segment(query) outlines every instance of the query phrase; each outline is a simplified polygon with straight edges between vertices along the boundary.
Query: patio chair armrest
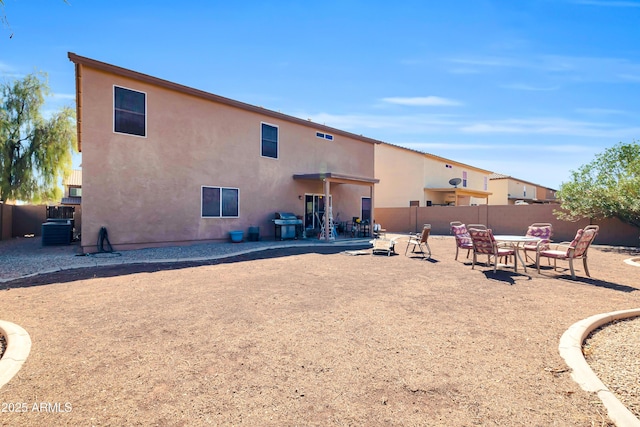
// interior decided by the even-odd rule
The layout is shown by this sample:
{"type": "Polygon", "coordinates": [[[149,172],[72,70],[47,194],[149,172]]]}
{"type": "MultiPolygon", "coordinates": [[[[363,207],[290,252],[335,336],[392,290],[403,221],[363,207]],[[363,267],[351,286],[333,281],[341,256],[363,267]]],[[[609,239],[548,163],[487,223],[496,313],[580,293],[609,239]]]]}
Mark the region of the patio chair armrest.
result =
{"type": "Polygon", "coordinates": [[[535,244],[536,248],[536,250],[540,250],[540,248],[544,246],[549,247],[550,247],[551,243],[551,240],[549,239],[540,239],[542,240],[538,240],[535,244]]]}
{"type": "MultiPolygon", "coordinates": [[[[571,242],[561,242],[557,243],[549,243],[549,249],[558,250],[565,250],[569,248],[571,244],[571,242]],[[550,246],[554,246],[553,248],[550,246]]],[[[537,246],[538,253],[541,249],[541,245],[539,243],[537,246]]]]}

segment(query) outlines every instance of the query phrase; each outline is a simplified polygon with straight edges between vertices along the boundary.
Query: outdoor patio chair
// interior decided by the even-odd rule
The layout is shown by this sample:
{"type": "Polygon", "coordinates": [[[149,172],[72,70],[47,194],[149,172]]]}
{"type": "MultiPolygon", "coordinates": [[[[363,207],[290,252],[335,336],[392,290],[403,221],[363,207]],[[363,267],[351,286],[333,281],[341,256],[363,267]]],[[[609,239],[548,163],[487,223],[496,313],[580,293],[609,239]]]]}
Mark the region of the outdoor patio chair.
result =
{"type": "Polygon", "coordinates": [[[428,243],[428,239],[430,234],[431,228],[431,224],[424,224],[422,232],[415,235],[410,236],[409,241],[405,250],[405,256],[406,256],[409,246],[413,244],[412,253],[416,253],[415,252],[416,247],[420,247],[420,252],[425,259],[425,248],[428,253],[428,258],[431,258],[431,251],[428,243]]]}
{"type": "Polygon", "coordinates": [[[469,253],[473,248],[473,244],[471,238],[465,225],[459,221],[454,221],[450,223],[451,227],[451,233],[455,236],[456,246],[456,251],[455,260],[457,260],[459,252],[459,249],[467,249],[467,258],[469,258],[469,253]]]}
{"type": "Polygon", "coordinates": [[[554,259],[554,272],[556,269],[556,260],[568,260],[572,279],[576,278],[573,262],[576,259],[582,259],[585,272],[587,277],[591,277],[587,265],[587,256],[588,250],[597,235],[600,227],[596,225],[590,225],[582,229],[578,230],[575,237],[571,243],[566,242],[557,244],[554,249],[539,249],[536,254],[536,262],[538,274],[540,272],[540,261],[541,257],[545,257],[554,259]]]}
{"type": "Polygon", "coordinates": [[[482,224],[470,224],[466,225],[466,226],[469,231],[472,228],[481,229],[486,230],[488,227],[486,225],[482,224]]]}
{"type": "Polygon", "coordinates": [[[372,255],[379,254],[386,254],[388,257],[395,253],[395,243],[396,243],[394,239],[380,238],[376,238],[369,243],[373,243],[372,255]]]}
{"type": "Polygon", "coordinates": [[[525,256],[525,263],[529,258],[532,262],[534,261],[533,257],[529,257],[528,252],[537,252],[538,249],[543,250],[549,249],[549,246],[553,232],[552,224],[548,223],[534,223],[529,226],[526,233],[526,237],[536,237],[541,239],[540,241],[533,243],[527,243],[522,246],[525,256]]]}
{"type": "Polygon", "coordinates": [[[375,238],[382,238],[386,237],[386,229],[382,228],[380,223],[376,223],[374,219],[373,227],[372,230],[374,239],[375,238]]]}
{"type": "Polygon", "coordinates": [[[508,257],[513,256],[514,262],[514,269],[517,273],[517,264],[516,247],[505,247],[499,246],[495,240],[491,229],[487,229],[469,228],[469,233],[473,243],[473,254],[472,269],[474,269],[478,255],[487,255],[488,259],[488,265],[490,266],[492,256],[494,259],[494,274],[497,270],[498,260],[503,257],[508,257]]]}

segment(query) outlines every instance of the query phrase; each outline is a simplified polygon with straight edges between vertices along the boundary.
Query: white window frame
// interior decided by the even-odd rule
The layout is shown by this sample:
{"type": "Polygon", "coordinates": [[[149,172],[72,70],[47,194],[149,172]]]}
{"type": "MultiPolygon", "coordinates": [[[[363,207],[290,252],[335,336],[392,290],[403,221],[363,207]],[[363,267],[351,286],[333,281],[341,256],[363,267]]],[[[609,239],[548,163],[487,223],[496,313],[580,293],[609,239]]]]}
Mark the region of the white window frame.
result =
{"type": "Polygon", "coordinates": [[[239,188],[233,187],[227,187],[211,185],[202,185],[200,190],[201,208],[200,207],[201,218],[206,219],[216,219],[235,218],[239,218],[240,214],[240,192],[239,188]],[[220,216],[203,216],[203,207],[204,203],[203,196],[203,188],[214,188],[220,189],[220,216]],[[238,215],[234,216],[223,216],[223,202],[222,191],[226,189],[231,190],[236,190],[238,195],[238,201],[237,199],[238,209],[238,215]]]}
{"type": "Polygon", "coordinates": [[[274,160],[278,160],[280,156],[280,135],[279,126],[271,123],[261,121],[260,126],[260,143],[259,147],[260,151],[260,155],[262,158],[266,158],[274,160]],[[263,129],[263,125],[274,127],[277,129],[277,134],[278,136],[276,142],[276,150],[277,154],[276,157],[266,156],[262,154],[263,134],[262,136],[263,129]]]}
{"type": "Polygon", "coordinates": [[[112,129],[113,133],[121,135],[126,135],[134,137],[143,138],[147,139],[148,131],[148,96],[147,92],[142,91],[135,89],[130,88],[123,86],[114,84],[112,90],[112,103],[113,101],[112,110],[113,117],[112,124],[112,129]],[[145,122],[144,131],[145,135],[139,135],[123,132],[118,132],[115,130],[116,112],[116,102],[115,89],[116,87],[144,94],[145,106],[145,122]]]}

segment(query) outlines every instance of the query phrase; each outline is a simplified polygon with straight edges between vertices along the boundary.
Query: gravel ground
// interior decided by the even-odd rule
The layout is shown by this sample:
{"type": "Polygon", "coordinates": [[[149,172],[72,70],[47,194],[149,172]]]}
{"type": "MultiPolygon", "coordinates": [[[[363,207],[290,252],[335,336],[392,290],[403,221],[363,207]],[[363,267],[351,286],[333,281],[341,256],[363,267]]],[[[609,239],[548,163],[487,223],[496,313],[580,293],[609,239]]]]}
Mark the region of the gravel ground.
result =
{"type": "Polygon", "coordinates": [[[583,349],[586,359],[591,368],[605,385],[636,417],[640,418],[640,318],[632,318],[614,322],[594,330],[584,342],[583,349]]]}
{"type": "MultiPolygon", "coordinates": [[[[518,425],[535,420],[532,425],[611,425],[602,418],[602,423],[593,421],[603,414],[591,398],[582,397],[559,362],[557,347],[560,334],[575,321],[603,312],[638,307],[638,289],[640,267],[610,268],[626,258],[638,255],[638,251],[621,248],[595,248],[589,264],[593,279],[580,278],[576,281],[567,280],[567,270],[555,272],[547,268],[540,276],[530,271],[528,276],[500,270],[494,279],[493,273],[480,273],[489,269],[481,265],[473,273],[462,253],[458,261],[453,261],[453,241],[450,237],[433,236],[434,263],[428,263],[414,273],[399,281],[399,277],[411,273],[417,264],[407,257],[383,257],[372,262],[370,258],[338,256],[339,248],[323,257],[334,260],[337,265],[367,265],[368,269],[354,275],[342,266],[338,277],[345,280],[337,289],[329,288],[331,300],[346,296],[346,303],[360,301],[364,292],[372,294],[366,296],[378,305],[355,307],[353,311],[344,308],[345,312],[364,317],[354,319],[340,318],[341,323],[348,321],[363,329],[362,334],[351,338],[350,343],[362,341],[366,344],[357,360],[361,362],[362,375],[351,377],[353,383],[366,372],[373,376],[361,384],[362,389],[348,389],[349,379],[336,376],[333,381],[335,389],[342,380],[344,388],[364,398],[375,398],[377,392],[384,390],[396,390],[388,383],[371,383],[376,377],[396,380],[408,375],[406,389],[416,402],[407,399],[402,404],[415,405],[418,399],[421,406],[453,416],[468,416],[468,422],[449,418],[447,422],[436,422],[432,425],[462,425],[483,424],[518,425]],[[428,344],[436,349],[436,356],[441,348],[444,352],[437,365],[429,367],[426,372],[442,372],[419,387],[412,383],[421,380],[419,369],[424,369],[424,360],[412,358],[402,360],[389,342],[405,350],[428,344]],[[405,336],[397,332],[381,330],[373,327],[389,327],[381,303],[394,301],[389,310],[387,314],[392,325],[403,325],[408,315],[419,320],[418,324],[437,325],[439,329],[451,331],[449,336],[438,336],[435,329],[419,327],[408,337],[409,341],[397,340],[395,335],[405,336]],[[381,279],[380,288],[372,288],[374,281],[370,282],[368,288],[358,283],[358,278],[364,275],[374,280],[381,279]],[[380,358],[364,359],[371,350],[380,351],[380,358]],[[447,314],[454,315],[456,321],[450,326],[447,314]],[[470,388],[462,386],[466,380],[475,381],[470,388]],[[389,377],[383,376],[389,371],[395,373],[389,377]],[[370,391],[372,384],[381,388],[370,391]],[[377,270],[383,265],[388,265],[388,269],[377,270]],[[495,352],[493,348],[503,348],[502,352],[495,352]],[[472,361],[475,365],[466,365],[464,361],[472,361]],[[589,424],[584,423],[583,417],[591,420],[589,424]],[[533,375],[529,371],[547,373],[533,375]],[[394,358],[398,358],[398,365],[393,365],[394,358]],[[490,365],[489,371],[481,370],[490,365]],[[513,347],[508,347],[513,343],[520,343],[513,347]],[[458,388],[450,388],[453,382],[458,388]],[[407,285],[400,289],[401,282],[407,285]],[[536,348],[532,353],[527,348],[536,348]],[[526,342],[519,340],[527,336],[526,342]],[[526,385],[533,381],[538,384],[526,385]],[[388,277],[395,278],[390,283],[388,277]],[[479,330],[473,327],[480,324],[479,330]],[[547,376],[552,373],[551,381],[547,376]]],[[[209,296],[210,289],[200,289],[197,280],[186,288],[187,273],[200,281],[211,280],[211,275],[228,270],[233,277],[243,277],[247,282],[243,294],[239,293],[238,280],[229,280],[225,288],[219,289],[230,293],[226,303],[229,309],[237,304],[248,303],[259,304],[266,315],[272,306],[279,310],[271,320],[260,323],[249,315],[241,316],[239,312],[230,311],[227,318],[200,329],[201,320],[195,319],[187,328],[210,334],[212,325],[221,324],[220,336],[234,325],[239,324],[238,337],[227,337],[229,346],[238,345],[238,354],[243,354],[248,338],[244,321],[257,324],[256,334],[263,328],[271,328],[274,321],[279,321],[279,316],[288,314],[292,319],[312,313],[321,314],[325,303],[314,300],[320,307],[305,306],[311,302],[299,300],[310,290],[323,289],[308,285],[319,276],[333,277],[336,267],[314,271],[306,269],[305,286],[294,293],[290,290],[299,284],[295,281],[278,286],[278,281],[288,282],[293,278],[283,277],[283,271],[293,272],[286,268],[276,271],[280,265],[287,263],[291,257],[278,257],[264,261],[248,261],[245,268],[237,269],[238,262],[221,267],[207,267],[205,260],[221,259],[244,252],[278,248],[282,249],[294,245],[331,247],[325,243],[319,245],[310,241],[256,242],[237,244],[221,243],[165,248],[148,249],[111,254],[96,254],[89,256],[76,256],[77,247],[42,247],[38,238],[0,242],[0,283],[4,282],[6,289],[12,289],[5,297],[5,303],[14,298],[15,308],[7,304],[3,309],[3,316],[13,310],[12,317],[3,320],[14,321],[29,329],[35,343],[25,369],[0,392],[6,399],[41,394],[43,390],[55,390],[54,396],[63,396],[68,392],[78,403],[78,398],[66,383],[74,383],[76,388],[81,389],[84,381],[96,381],[98,388],[118,383],[117,379],[110,379],[108,374],[90,375],[74,378],[75,372],[68,373],[69,368],[57,367],[61,362],[53,349],[70,351],[50,336],[65,330],[52,331],[60,326],[57,321],[47,326],[47,319],[64,318],[66,323],[77,323],[77,333],[89,342],[68,343],[73,350],[69,355],[73,359],[84,356],[96,372],[104,370],[103,364],[110,364],[99,352],[136,352],[146,348],[140,341],[135,345],[111,347],[111,343],[93,339],[93,335],[103,326],[113,325],[113,320],[105,318],[95,320],[95,316],[113,315],[124,332],[132,331],[132,322],[149,323],[149,334],[165,334],[173,331],[154,328],[153,316],[159,315],[157,310],[142,314],[143,308],[128,299],[139,298],[141,289],[149,301],[153,291],[160,290],[157,297],[166,299],[165,294],[176,299],[166,307],[167,313],[171,313],[172,306],[180,303],[188,294],[180,294],[179,289],[192,289],[195,296],[186,302],[185,311],[199,305],[198,292],[202,292],[201,300],[209,296]],[[176,269],[162,274],[160,264],[139,264],[150,260],[176,264],[176,269]],[[270,284],[250,285],[254,278],[270,273],[271,268],[274,275],[270,284]],[[98,267],[121,267],[122,271],[117,275],[112,275],[98,267]],[[78,277],[56,280],[65,272],[75,271],[78,277]],[[249,294],[265,291],[261,299],[249,300],[249,294]],[[183,262],[189,259],[201,260],[198,268],[198,261],[193,261],[194,269],[180,270],[191,266],[183,262]],[[48,301],[57,301],[61,306],[48,308],[48,301]],[[111,287],[120,289],[121,294],[108,293],[111,287]],[[299,307],[301,313],[290,313],[291,307],[299,307]],[[14,281],[18,278],[32,275],[32,279],[14,281]],[[60,271],[60,273],[40,275],[39,273],[60,271]],[[38,352],[38,346],[50,350],[38,352]],[[95,303],[89,303],[92,296],[96,298],[95,303]],[[62,308],[68,310],[67,314],[60,313],[62,308]],[[87,326],[92,319],[96,325],[87,326]],[[100,270],[108,273],[100,276],[100,270]],[[130,270],[124,275],[125,267],[130,270]],[[276,296],[284,301],[275,300],[276,296]],[[124,264],[133,264],[130,268],[124,264]]],[[[640,319],[632,319],[605,326],[596,331],[585,341],[584,350],[588,362],[603,382],[635,415],[640,407],[640,368],[639,357],[640,319]]],[[[279,384],[269,377],[263,384],[257,381],[268,373],[263,369],[272,369],[275,362],[282,362],[283,354],[274,354],[270,365],[267,354],[275,343],[279,343],[296,331],[288,324],[274,334],[254,356],[245,361],[245,368],[241,364],[228,371],[219,371],[230,383],[249,366],[252,374],[244,379],[257,390],[277,389],[279,384]]],[[[173,381],[171,370],[152,380],[158,382],[158,396],[175,391],[171,405],[164,415],[173,413],[180,408],[188,410],[189,401],[181,402],[179,391],[189,392],[178,377],[173,381]],[[162,375],[166,377],[168,390],[159,388],[164,382],[162,375]]],[[[130,419],[123,415],[104,425],[136,424],[144,414],[151,424],[163,424],[172,418],[163,418],[158,410],[132,405],[130,419]]],[[[396,420],[387,425],[401,425],[403,419],[409,423],[432,416],[433,412],[410,415],[406,410],[412,406],[398,407],[398,401],[385,395],[381,398],[382,406],[399,411],[390,418],[396,420]]],[[[190,386],[209,387],[207,383],[200,383],[200,376],[191,377],[187,371],[194,370],[188,363],[198,364],[197,354],[191,348],[192,361],[175,367],[191,381],[190,386]]],[[[298,420],[311,420],[325,401],[317,400],[317,406],[299,407],[298,420]]],[[[362,407],[352,405],[351,410],[362,410],[361,418],[344,418],[363,421],[380,412],[380,408],[375,406],[362,407]]],[[[322,341],[322,336],[309,335],[306,339],[314,338],[319,352],[329,352],[334,343],[322,341]]],[[[140,387],[132,387],[119,393],[115,388],[111,392],[127,403],[132,392],[140,392],[140,387]]],[[[13,421],[24,421],[20,425],[41,425],[41,418],[24,416],[13,421]]],[[[297,395],[296,399],[310,399],[317,390],[307,383],[309,389],[297,395]]],[[[323,360],[337,372],[344,361],[335,358],[323,360]]],[[[250,413],[248,406],[241,406],[238,413],[246,417],[250,414],[260,419],[259,411],[250,413]]],[[[148,353],[140,353],[146,357],[158,353],[157,342],[150,342],[148,353]]],[[[309,257],[310,265],[318,265],[315,257],[301,256],[295,258],[298,266],[309,257]]],[[[328,407],[344,416],[345,407],[332,402],[328,407]]],[[[230,416],[234,414],[233,401],[220,400],[229,406],[223,414],[230,416]]],[[[212,352],[219,350],[206,341],[198,344],[212,352]]],[[[335,326],[335,315],[329,312],[325,323],[335,326]]],[[[86,374],[74,359],[68,364],[79,370],[78,375],[86,374]]],[[[371,246],[361,241],[354,242],[353,249],[371,246]]],[[[320,366],[316,376],[327,374],[329,368],[320,366]]],[[[89,390],[85,396],[87,401],[99,397],[89,390]]],[[[283,412],[279,419],[285,424],[292,419],[283,412]]],[[[222,277],[217,276],[211,283],[217,290],[222,277]]],[[[259,396],[253,396],[244,403],[255,405],[259,396]]],[[[225,305],[220,305],[211,315],[226,311],[225,305]]],[[[81,418],[81,407],[75,408],[73,416],[81,418]]],[[[188,336],[183,345],[192,345],[195,339],[188,336]]],[[[158,358],[167,352],[173,354],[174,350],[169,348],[157,354],[158,358]]],[[[92,409],[96,414],[102,406],[100,402],[92,409]]],[[[291,380],[296,378],[296,372],[289,372],[291,380]]],[[[241,417],[231,424],[243,424],[241,417]]],[[[400,399],[402,392],[398,391],[393,397],[400,399]]],[[[126,373],[132,367],[123,364],[126,373]]],[[[580,262],[577,276],[582,275],[580,262]]],[[[144,375],[153,375],[147,368],[144,375]]],[[[322,322],[320,316],[312,322],[322,322]]],[[[295,352],[290,357],[302,357],[295,352]]],[[[253,308],[249,307],[247,313],[253,313],[253,308]]],[[[259,336],[252,336],[257,344],[259,336]]],[[[236,257],[237,262],[247,257],[236,257]]],[[[398,251],[404,254],[404,245],[398,251]]],[[[214,392],[208,389],[204,396],[214,392]]],[[[332,334],[338,334],[340,330],[333,330],[332,334]]],[[[301,328],[299,321],[294,327],[301,328]]],[[[210,308],[201,309],[208,313],[210,308]]],[[[137,397],[133,402],[141,402],[137,397]]],[[[305,332],[312,334],[314,329],[305,332]]]]}
{"type": "Polygon", "coordinates": [[[125,264],[179,262],[187,260],[192,261],[218,259],[241,253],[290,247],[345,245],[367,247],[369,239],[340,239],[332,243],[320,243],[316,240],[302,240],[243,242],[236,244],[222,242],[157,248],[151,248],[108,253],[81,254],[79,245],[42,247],[40,236],[33,238],[15,238],[11,240],[0,241],[0,283],[11,281],[21,277],[76,268],[106,266],[113,266],[125,264]]]}

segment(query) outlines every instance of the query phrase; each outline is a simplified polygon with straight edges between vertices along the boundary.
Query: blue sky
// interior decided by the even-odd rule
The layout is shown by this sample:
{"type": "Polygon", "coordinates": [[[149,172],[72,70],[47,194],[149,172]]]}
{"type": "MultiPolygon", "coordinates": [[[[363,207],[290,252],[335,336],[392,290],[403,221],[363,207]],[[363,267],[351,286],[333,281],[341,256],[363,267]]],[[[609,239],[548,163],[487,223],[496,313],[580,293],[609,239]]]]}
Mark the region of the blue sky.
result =
{"type": "Polygon", "coordinates": [[[382,1],[374,0],[186,1],[4,0],[5,23],[0,28],[0,75],[6,80],[38,70],[47,71],[53,95],[47,102],[47,109],[74,104],[74,72],[67,51],[209,92],[373,138],[433,154],[553,188],[570,179],[570,173],[616,143],[640,141],[640,0],[522,0],[382,1]]]}

